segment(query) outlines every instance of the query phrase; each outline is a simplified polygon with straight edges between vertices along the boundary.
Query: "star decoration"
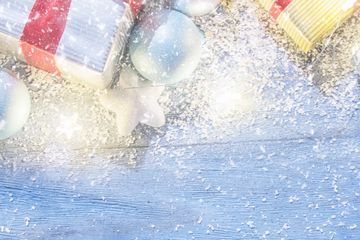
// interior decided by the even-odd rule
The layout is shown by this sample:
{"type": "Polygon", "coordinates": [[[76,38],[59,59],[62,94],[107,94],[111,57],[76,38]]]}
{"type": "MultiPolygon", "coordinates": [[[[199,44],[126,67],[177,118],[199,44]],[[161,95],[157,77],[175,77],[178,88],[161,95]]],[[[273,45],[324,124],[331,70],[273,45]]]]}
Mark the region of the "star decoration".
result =
{"type": "Polygon", "coordinates": [[[129,68],[125,68],[120,75],[120,86],[114,89],[108,90],[106,94],[100,97],[100,101],[103,106],[110,111],[115,113],[116,115],[117,126],[119,135],[124,136],[131,135],[132,132],[139,123],[145,124],[154,127],[160,127],[165,124],[165,117],[162,109],[158,103],[158,99],[164,90],[164,86],[153,86],[146,82],[140,80],[136,72],[129,68]]]}

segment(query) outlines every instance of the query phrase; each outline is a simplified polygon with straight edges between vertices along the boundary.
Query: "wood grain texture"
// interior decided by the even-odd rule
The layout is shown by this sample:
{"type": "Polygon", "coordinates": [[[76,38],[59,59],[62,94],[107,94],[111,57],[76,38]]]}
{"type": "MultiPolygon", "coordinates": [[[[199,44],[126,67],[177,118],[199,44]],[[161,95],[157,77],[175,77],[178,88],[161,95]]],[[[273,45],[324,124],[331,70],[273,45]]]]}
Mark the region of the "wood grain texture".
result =
{"type": "MultiPolygon", "coordinates": [[[[42,127],[53,129],[51,120],[56,122],[56,107],[67,110],[75,100],[82,108],[80,114],[86,121],[95,115],[103,114],[97,130],[104,128],[109,132],[115,132],[102,110],[94,108],[92,92],[84,89],[76,90],[64,88],[64,83],[58,80],[44,90],[38,90],[37,83],[29,83],[34,97],[33,115],[26,129],[15,138],[0,144],[0,240],[26,239],[33,240],[64,239],[68,240],[163,239],[269,239],[360,240],[360,94],[357,75],[350,71],[338,78],[339,83],[331,94],[324,94],[293,60],[297,54],[281,49],[282,45],[272,39],[275,33],[271,33],[257,20],[256,7],[252,1],[233,1],[239,12],[237,20],[231,16],[209,16],[209,25],[202,26],[209,35],[205,48],[205,58],[196,74],[194,83],[180,85],[175,89],[167,89],[176,105],[167,112],[167,125],[159,131],[140,126],[135,130],[133,141],[113,140],[104,141],[98,136],[86,142],[86,135],[72,141],[66,141],[52,132],[42,131],[42,127]],[[215,119],[193,116],[210,114],[203,109],[195,108],[187,97],[193,95],[192,102],[204,101],[196,95],[206,91],[197,83],[216,81],[223,85],[224,79],[240,84],[244,79],[238,76],[241,68],[246,68],[253,77],[252,81],[261,85],[264,78],[268,80],[264,85],[261,103],[244,114],[215,119]],[[238,34],[238,25],[243,25],[240,36],[225,38],[230,28],[238,34]],[[211,21],[217,22],[215,31],[211,21]],[[48,112],[41,111],[46,107],[48,112]]],[[[328,80],[314,73],[314,79],[328,80]]],[[[324,53],[327,59],[336,51],[324,53]]]]}
{"type": "Polygon", "coordinates": [[[59,147],[52,148],[51,153],[6,149],[2,153],[3,159],[0,170],[0,221],[1,239],[208,239],[357,239],[360,234],[360,160],[360,140],[358,136],[359,112],[356,111],[344,131],[335,137],[325,134],[313,137],[296,136],[290,133],[284,137],[247,140],[237,136],[229,140],[208,143],[204,142],[184,144],[169,143],[158,146],[153,145],[122,148],[111,147],[98,149],[91,157],[84,155],[81,148],[66,153],[59,147]],[[135,151],[134,165],[129,165],[128,159],[107,157],[123,151],[135,151]]]}

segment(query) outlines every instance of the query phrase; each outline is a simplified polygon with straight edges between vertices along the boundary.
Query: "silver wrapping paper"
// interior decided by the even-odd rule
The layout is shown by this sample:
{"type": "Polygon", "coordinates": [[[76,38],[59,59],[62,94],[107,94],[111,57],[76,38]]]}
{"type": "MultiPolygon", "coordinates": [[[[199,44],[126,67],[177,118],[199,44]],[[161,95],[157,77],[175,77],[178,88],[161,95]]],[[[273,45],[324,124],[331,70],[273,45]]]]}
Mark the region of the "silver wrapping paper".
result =
{"type": "MultiPolygon", "coordinates": [[[[131,9],[129,5],[121,1],[105,0],[72,0],[65,29],[60,41],[55,55],[56,65],[60,71],[62,76],[72,81],[75,81],[98,88],[105,88],[111,83],[121,55],[127,42],[128,34],[133,22],[133,17],[131,9]]],[[[25,60],[19,47],[19,41],[35,0],[0,0],[0,52],[18,57],[21,60],[25,60]]]]}

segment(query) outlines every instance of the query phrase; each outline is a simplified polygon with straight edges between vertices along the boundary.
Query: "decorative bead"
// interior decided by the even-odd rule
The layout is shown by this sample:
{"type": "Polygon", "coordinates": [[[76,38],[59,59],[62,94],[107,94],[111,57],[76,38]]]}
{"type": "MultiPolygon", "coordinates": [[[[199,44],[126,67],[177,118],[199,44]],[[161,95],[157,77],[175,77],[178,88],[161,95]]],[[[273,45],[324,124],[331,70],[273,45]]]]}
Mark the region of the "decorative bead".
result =
{"type": "Polygon", "coordinates": [[[160,84],[170,84],[178,82],[190,76],[197,66],[200,60],[202,45],[204,41],[204,35],[197,26],[193,23],[191,19],[179,12],[170,10],[162,10],[162,11],[146,16],[135,28],[130,39],[130,55],[132,62],[139,73],[147,79],[160,84]]]}
{"type": "Polygon", "coordinates": [[[11,74],[5,71],[0,71],[0,140],[10,137],[22,128],[26,122],[28,118],[30,111],[31,104],[30,97],[29,93],[24,83],[16,78],[11,74]]]}

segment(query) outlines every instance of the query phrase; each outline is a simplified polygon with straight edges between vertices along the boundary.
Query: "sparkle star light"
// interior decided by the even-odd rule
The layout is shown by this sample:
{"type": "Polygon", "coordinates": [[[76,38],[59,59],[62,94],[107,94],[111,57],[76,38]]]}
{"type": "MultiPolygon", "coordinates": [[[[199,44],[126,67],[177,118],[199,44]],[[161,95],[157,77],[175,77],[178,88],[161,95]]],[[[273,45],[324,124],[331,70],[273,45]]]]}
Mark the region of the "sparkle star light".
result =
{"type": "Polygon", "coordinates": [[[76,114],[70,115],[60,115],[60,124],[56,130],[60,135],[64,135],[68,140],[72,138],[76,132],[81,131],[82,129],[82,128],[78,123],[78,114],[74,113],[76,114]]]}

